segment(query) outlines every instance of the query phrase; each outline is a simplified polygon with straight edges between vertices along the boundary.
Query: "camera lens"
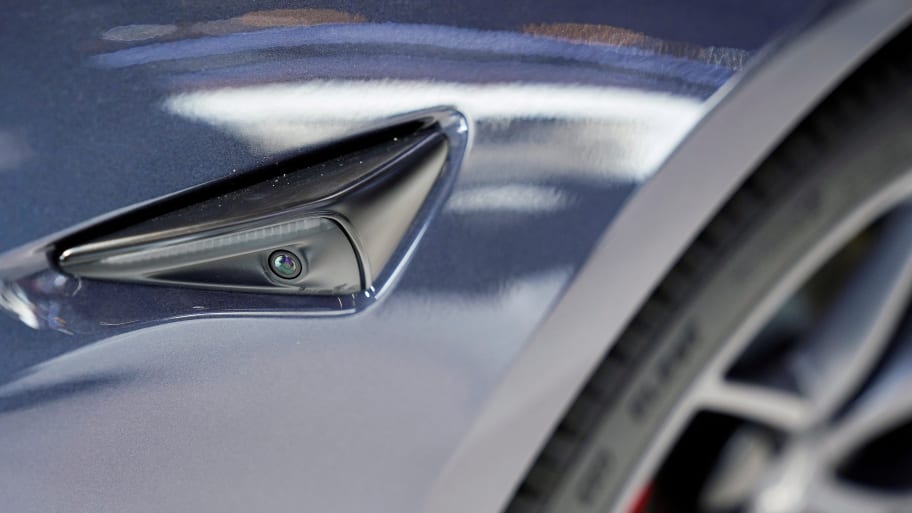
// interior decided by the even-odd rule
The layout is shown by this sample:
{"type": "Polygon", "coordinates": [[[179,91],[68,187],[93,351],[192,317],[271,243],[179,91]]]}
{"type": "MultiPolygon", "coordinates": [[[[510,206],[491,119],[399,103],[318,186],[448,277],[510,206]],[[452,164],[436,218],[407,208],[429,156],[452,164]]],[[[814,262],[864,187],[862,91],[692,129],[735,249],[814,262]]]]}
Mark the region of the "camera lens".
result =
{"type": "Polygon", "coordinates": [[[269,267],[272,272],[279,277],[285,279],[293,279],[299,276],[302,271],[302,264],[299,258],[294,254],[288,251],[280,250],[272,253],[269,258],[269,267]]]}

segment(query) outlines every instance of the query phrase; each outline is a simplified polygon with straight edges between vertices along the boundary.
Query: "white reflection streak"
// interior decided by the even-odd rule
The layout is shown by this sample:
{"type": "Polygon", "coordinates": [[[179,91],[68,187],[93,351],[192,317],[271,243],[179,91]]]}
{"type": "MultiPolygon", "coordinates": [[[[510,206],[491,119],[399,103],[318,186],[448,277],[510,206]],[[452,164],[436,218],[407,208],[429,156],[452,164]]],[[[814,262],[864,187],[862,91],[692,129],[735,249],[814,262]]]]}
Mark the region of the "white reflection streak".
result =
{"type": "MultiPolygon", "coordinates": [[[[208,123],[243,139],[259,151],[268,152],[286,151],[326,141],[349,133],[354,129],[394,116],[435,107],[452,107],[465,114],[471,124],[536,120],[566,123],[569,131],[580,131],[581,137],[597,135],[600,127],[610,128],[608,136],[625,135],[622,142],[629,155],[635,156],[635,163],[624,162],[625,173],[641,178],[650,174],[704,112],[700,100],[661,93],[618,88],[553,84],[468,84],[389,80],[327,80],[290,84],[276,84],[202,91],[178,94],[165,101],[166,110],[189,119],[208,123]]],[[[593,152],[603,151],[597,145],[593,145],[593,152]]]]}
{"type": "Polygon", "coordinates": [[[545,186],[525,185],[514,184],[494,187],[481,187],[456,191],[446,205],[447,210],[461,213],[466,212],[477,213],[489,211],[509,211],[519,213],[551,212],[560,210],[568,206],[569,200],[563,192],[555,188],[545,186]]]}
{"type": "Polygon", "coordinates": [[[39,329],[40,323],[33,304],[28,298],[27,294],[17,283],[0,281],[0,308],[10,312],[26,325],[33,329],[39,329]]]}

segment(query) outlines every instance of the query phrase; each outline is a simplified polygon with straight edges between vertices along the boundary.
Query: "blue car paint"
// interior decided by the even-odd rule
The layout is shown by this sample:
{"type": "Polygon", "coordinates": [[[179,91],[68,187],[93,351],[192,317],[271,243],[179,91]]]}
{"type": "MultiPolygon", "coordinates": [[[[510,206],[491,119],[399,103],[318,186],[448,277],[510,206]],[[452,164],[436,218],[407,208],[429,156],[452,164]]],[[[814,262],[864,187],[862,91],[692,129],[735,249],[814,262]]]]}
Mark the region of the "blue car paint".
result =
{"type": "MultiPolygon", "coordinates": [[[[626,3],[513,5],[493,11],[489,3],[395,5],[341,2],[326,7],[355,14],[372,23],[256,28],[214,36],[180,32],[194,23],[232,19],[252,10],[269,10],[264,3],[216,2],[191,6],[141,3],[114,6],[99,3],[77,8],[40,1],[7,8],[0,31],[4,52],[3,104],[0,108],[0,217],[0,251],[7,251],[111,211],[273,161],[277,156],[210,124],[176,115],[162,107],[165,100],[188,91],[313,80],[412,80],[480,84],[578,84],[619,88],[703,100],[737,71],[734,67],[633,47],[557,39],[520,32],[530,24],[578,22],[624,27],[657,38],[731,49],[729,55],[750,55],[790,23],[816,8],[817,3],[751,2],[732,8],[725,2],[630,2],[626,3]],[[112,29],[139,25],[174,25],[178,31],[148,40],[124,43],[101,38],[112,29]]],[[[303,358],[298,369],[312,381],[275,380],[290,387],[335,383],[312,376],[375,368],[377,376],[327,394],[327,402],[311,396],[313,412],[332,412],[335,404],[367,404],[373,390],[390,395],[431,372],[447,378],[426,384],[445,401],[464,401],[450,410],[464,412],[435,434],[415,433],[437,465],[470,420],[473,410],[588,256],[591,247],[641,180],[607,168],[602,175],[558,168],[530,179],[521,166],[473,166],[473,149],[506,147],[524,138],[524,119],[503,128],[494,123],[472,125],[474,144],[455,184],[454,195],[486,188],[523,192],[530,185],[564,199],[551,211],[445,207],[434,217],[389,298],[363,313],[343,318],[304,319],[261,316],[187,321],[142,316],[152,305],[181,303],[193,309],[199,292],[150,287],[111,286],[110,302],[127,311],[127,322],[108,323],[104,304],[90,305],[104,329],[33,330],[12,316],[0,316],[4,357],[0,362],[0,383],[10,383],[0,394],[0,421],[78,396],[108,397],[145,380],[166,388],[184,380],[215,380],[214,371],[246,366],[266,379],[272,359],[303,358]],[[96,368],[88,348],[118,361],[112,368],[96,368]],[[45,373],[60,366],[85,370],[52,378],[45,373]],[[124,344],[135,344],[135,354],[124,353],[124,344]]],[[[227,314],[245,300],[228,295],[209,306],[207,313],[227,314]]],[[[371,429],[397,426],[387,411],[376,411],[371,429]]],[[[125,420],[99,409],[112,424],[136,428],[143,419],[125,420]]],[[[339,459],[354,463],[362,446],[355,442],[339,459]]],[[[436,407],[427,395],[412,398],[430,412],[436,407]]],[[[325,432],[315,432],[313,443],[338,441],[325,432]]],[[[402,494],[391,506],[414,509],[402,494]]],[[[364,497],[382,499],[383,490],[370,488],[364,497]]],[[[329,471],[313,485],[345,474],[329,471]]],[[[118,498],[118,490],[103,490],[98,497],[118,498]]],[[[336,510],[356,509],[342,498],[336,510]]],[[[217,414],[205,426],[218,431],[217,414]]],[[[409,456],[391,468],[409,467],[409,456]]],[[[51,310],[48,319],[64,319],[51,310]]],[[[309,492],[320,501],[318,487],[309,492]]]]}
{"type": "MultiPolygon", "coordinates": [[[[161,111],[159,99],[172,89],[204,88],[212,83],[231,84],[323,78],[419,78],[460,82],[569,82],[628,87],[705,97],[730,77],[733,69],[629,47],[571,42],[513,32],[530,23],[580,19],[589,24],[617,19],[628,27],[660,30],[675,38],[756,48],[783,27],[798,6],[755,6],[772,14],[758,22],[708,3],[690,12],[691,18],[705,24],[707,13],[736,18],[750,30],[728,34],[729,24],[717,23],[714,33],[704,25],[686,35],[687,24],[669,21],[674,3],[630,6],[555,6],[531,4],[491,16],[478,16],[484,9],[463,5],[454,16],[452,6],[385,9],[379,4],[329,6],[387,23],[355,23],[273,28],[212,37],[194,37],[165,42],[141,41],[120,49],[98,37],[118,24],[224,19],[245,12],[243,4],[217,3],[185,9],[164,4],[116,8],[99,5],[78,9],[55,8],[50,2],[35,2],[9,9],[2,34],[9,73],[2,83],[4,99],[2,132],[7,165],[0,173],[4,227],[0,232],[0,250],[5,250],[125,206],[268,162],[273,156],[253,153],[235,140],[205,126],[187,122],[161,111]],[[210,64],[228,54],[228,60],[210,64]]],[[[403,285],[424,288],[496,288],[510,271],[579,265],[589,246],[633,186],[623,183],[605,184],[601,193],[585,184],[556,184],[578,199],[576,209],[553,223],[574,225],[572,236],[548,247],[563,247],[562,253],[532,257],[549,232],[539,232],[536,237],[500,241],[501,254],[476,267],[480,272],[464,283],[450,272],[439,272],[439,259],[419,260],[403,285]]],[[[4,317],[11,327],[4,347],[13,354],[20,338],[31,358],[5,357],[2,376],[58,353],[51,333],[32,333],[4,317]]],[[[451,222],[446,215],[437,224],[449,239],[465,223],[451,222]]],[[[71,338],[64,347],[82,345],[71,338]]]]}

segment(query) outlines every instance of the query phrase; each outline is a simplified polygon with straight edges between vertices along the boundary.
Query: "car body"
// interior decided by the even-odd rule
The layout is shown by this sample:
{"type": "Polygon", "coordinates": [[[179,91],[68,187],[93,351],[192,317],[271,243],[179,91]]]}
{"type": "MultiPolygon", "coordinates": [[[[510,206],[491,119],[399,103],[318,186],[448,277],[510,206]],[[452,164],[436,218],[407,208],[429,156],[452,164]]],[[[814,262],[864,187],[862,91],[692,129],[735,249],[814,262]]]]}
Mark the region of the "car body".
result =
{"type": "Polygon", "coordinates": [[[121,3],[92,2],[79,7],[44,1],[8,6],[2,19],[4,104],[0,121],[0,265],[3,355],[0,376],[0,501],[6,511],[176,511],[489,512],[502,511],[546,437],[610,343],[689,241],[736,185],[819,100],[912,16],[904,2],[634,2],[547,4],[325,2],[318,7],[282,2],[121,3]],[[45,269],[48,243],[134,206],[187,188],[256,170],[416,112],[457,112],[447,176],[377,289],[344,307],[315,311],[305,297],[205,291],[180,287],[57,280],[58,273],[25,279],[21,269],[45,269]]]}

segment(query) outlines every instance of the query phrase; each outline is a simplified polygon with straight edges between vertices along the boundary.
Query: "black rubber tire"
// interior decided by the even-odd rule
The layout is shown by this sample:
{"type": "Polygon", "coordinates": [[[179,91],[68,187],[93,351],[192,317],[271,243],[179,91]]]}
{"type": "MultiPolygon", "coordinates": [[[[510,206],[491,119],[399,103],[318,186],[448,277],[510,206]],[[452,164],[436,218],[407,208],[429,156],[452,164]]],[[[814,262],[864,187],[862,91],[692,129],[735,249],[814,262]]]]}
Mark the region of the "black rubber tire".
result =
{"type": "Polygon", "coordinates": [[[831,94],[741,186],[670,271],[604,358],[533,464],[507,509],[508,513],[604,513],[611,510],[635,464],[640,460],[688,386],[718,351],[760,298],[765,297],[784,274],[859,204],[912,175],[912,33],[895,38],[831,94]]]}

